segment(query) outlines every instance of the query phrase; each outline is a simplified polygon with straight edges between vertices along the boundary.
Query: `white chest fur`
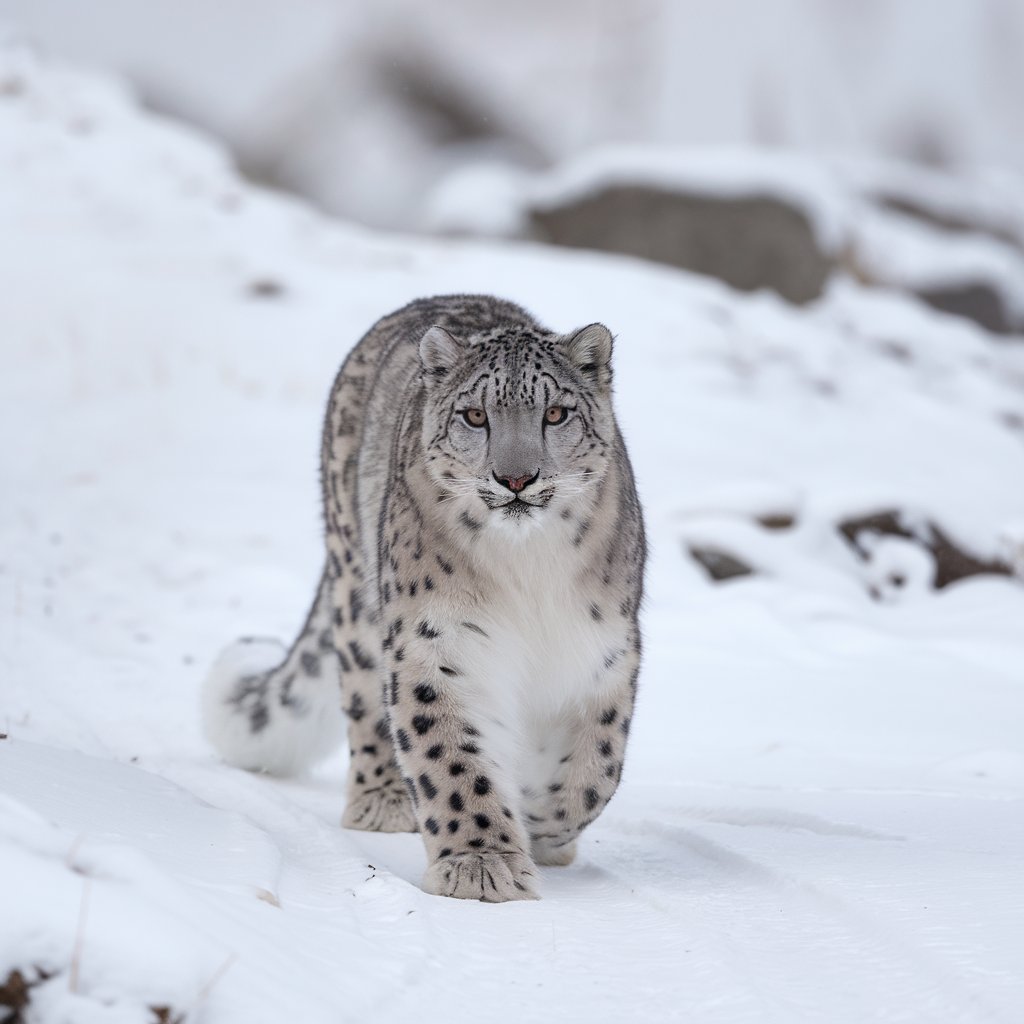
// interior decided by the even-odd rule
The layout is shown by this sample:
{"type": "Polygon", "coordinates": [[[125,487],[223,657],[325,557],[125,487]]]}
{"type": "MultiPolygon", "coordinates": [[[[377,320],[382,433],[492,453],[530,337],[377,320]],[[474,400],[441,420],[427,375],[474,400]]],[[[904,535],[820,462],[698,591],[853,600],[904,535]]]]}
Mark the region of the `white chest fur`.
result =
{"type": "Polygon", "coordinates": [[[473,636],[468,652],[467,698],[471,715],[489,743],[504,750],[503,762],[518,765],[516,782],[529,787],[535,779],[551,778],[551,765],[567,752],[572,724],[583,707],[600,698],[609,684],[606,660],[625,646],[627,627],[608,596],[582,579],[579,549],[572,547],[570,530],[550,530],[511,541],[500,532],[482,540],[491,587],[473,618],[488,636],[473,636]]]}

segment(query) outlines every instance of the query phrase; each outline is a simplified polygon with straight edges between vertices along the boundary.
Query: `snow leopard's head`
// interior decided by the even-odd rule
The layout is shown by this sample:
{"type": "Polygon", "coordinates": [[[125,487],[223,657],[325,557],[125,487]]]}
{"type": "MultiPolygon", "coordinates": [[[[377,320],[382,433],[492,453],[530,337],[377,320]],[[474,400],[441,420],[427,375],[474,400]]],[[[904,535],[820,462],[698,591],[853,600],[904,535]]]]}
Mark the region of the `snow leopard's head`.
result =
{"type": "Polygon", "coordinates": [[[429,473],[464,526],[471,530],[493,522],[527,522],[545,518],[545,510],[568,509],[577,495],[600,481],[607,471],[615,430],[611,399],[612,334],[602,324],[592,324],[566,336],[531,331],[519,326],[478,337],[459,338],[440,327],[431,327],[421,339],[419,350],[427,392],[422,434],[429,473]]]}

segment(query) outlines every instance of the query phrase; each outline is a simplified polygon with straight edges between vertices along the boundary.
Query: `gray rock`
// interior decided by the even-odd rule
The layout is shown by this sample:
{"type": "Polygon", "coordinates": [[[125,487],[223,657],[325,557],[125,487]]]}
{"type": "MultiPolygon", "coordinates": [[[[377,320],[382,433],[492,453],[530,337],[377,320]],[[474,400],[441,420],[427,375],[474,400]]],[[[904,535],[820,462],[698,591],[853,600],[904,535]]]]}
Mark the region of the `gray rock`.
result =
{"type": "Polygon", "coordinates": [[[606,186],[590,194],[529,212],[534,231],[539,238],[559,245],[602,250],[642,257],[720,279],[741,291],[769,288],[793,303],[803,304],[819,297],[834,266],[834,258],[820,247],[808,216],[795,206],[768,194],[733,197],[669,191],[646,185],[606,186]]]}
{"type": "Polygon", "coordinates": [[[888,509],[847,519],[837,524],[837,529],[860,557],[867,558],[869,548],[861,540],[862,533],[900,537],[916,542],[932,554],[936,570],[934,585],[937,590],[970,576],[985,574],[1012,576],[1011,567],[1003,561],[983,559],[961,547],[931,520],[918,529],[912,531],[907,525],[907,519],[899,510],[888,509]]]}

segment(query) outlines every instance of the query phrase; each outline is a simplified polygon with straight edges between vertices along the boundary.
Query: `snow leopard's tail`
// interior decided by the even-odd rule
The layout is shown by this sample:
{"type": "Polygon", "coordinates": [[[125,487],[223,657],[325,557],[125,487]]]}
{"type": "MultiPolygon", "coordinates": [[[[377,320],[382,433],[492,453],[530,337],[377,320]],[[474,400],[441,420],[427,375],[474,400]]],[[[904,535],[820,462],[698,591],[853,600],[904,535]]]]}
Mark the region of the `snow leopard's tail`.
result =
{"type": "Polygon", "coordinates": [[[321,578],[317,594],[302,631],[287,652],[275,639],[243,638],[224,650],[212,667],[203,685],[202,714],[205,735],[218,752],[230,763],[246,769],[280,775],[293,775],[331,753],[339,745],[345,730],[341,701],[339,662],[331,641],[330,605],[325,573],[321,578]]]}

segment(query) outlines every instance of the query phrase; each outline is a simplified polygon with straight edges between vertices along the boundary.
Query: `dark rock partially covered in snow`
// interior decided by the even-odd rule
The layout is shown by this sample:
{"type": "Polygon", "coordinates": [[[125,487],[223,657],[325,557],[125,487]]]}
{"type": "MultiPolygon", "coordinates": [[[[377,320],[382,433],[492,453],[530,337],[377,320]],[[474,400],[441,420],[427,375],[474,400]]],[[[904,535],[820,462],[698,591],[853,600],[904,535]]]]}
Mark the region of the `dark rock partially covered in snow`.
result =
{"type": "Polygon", "coordinates": [[[917,289],[916,294],[935,309],[972,320],[980,326],[993,333],[1000,334],[1010,334],[1024,330],[1024,322],[1013,317],[1002,294],[986,282],[967,281],[962,283],[926,286],[917,289]]]}
{"type": "Polygon", "coordinates": [[[793,303],[807,303],[820,295],[835,263],[818,242],[811,221],[803,210],[779,197],[763,194],[729,196],[648,186],[608,184],[595,192],[529,211],[532,224],[538,237],[554,244],[611,251],[650,259],[716,278],[742,291],[770,288],[793,303]]]}
{"type": "Polygon", "coordinates": [[[754,569],[738,557],[721,548],[709,545],[690,544],[687,549],[689,554],[707,573],[710,579],[716,582],[754,574],[754,569]]]}
{"type": "MultiPolygon", "coordinates": [[[[938,590],[964,578],[983,574],[1012,575],[1011,567],[1000,560],[983,558],[964,549],[931,520],[917,521],[898,510],[889,509],[849,518],[839,523],[838,530],[861,558],[867,561],[872,559],[877,539],[881,537],[901,538],[912,542],[930,555],[934,565],[934,574],[929,583],[938,590]]],[[[897,565],[889,570],[890,581],[896,588],[905,585],[897,565]]]]}

